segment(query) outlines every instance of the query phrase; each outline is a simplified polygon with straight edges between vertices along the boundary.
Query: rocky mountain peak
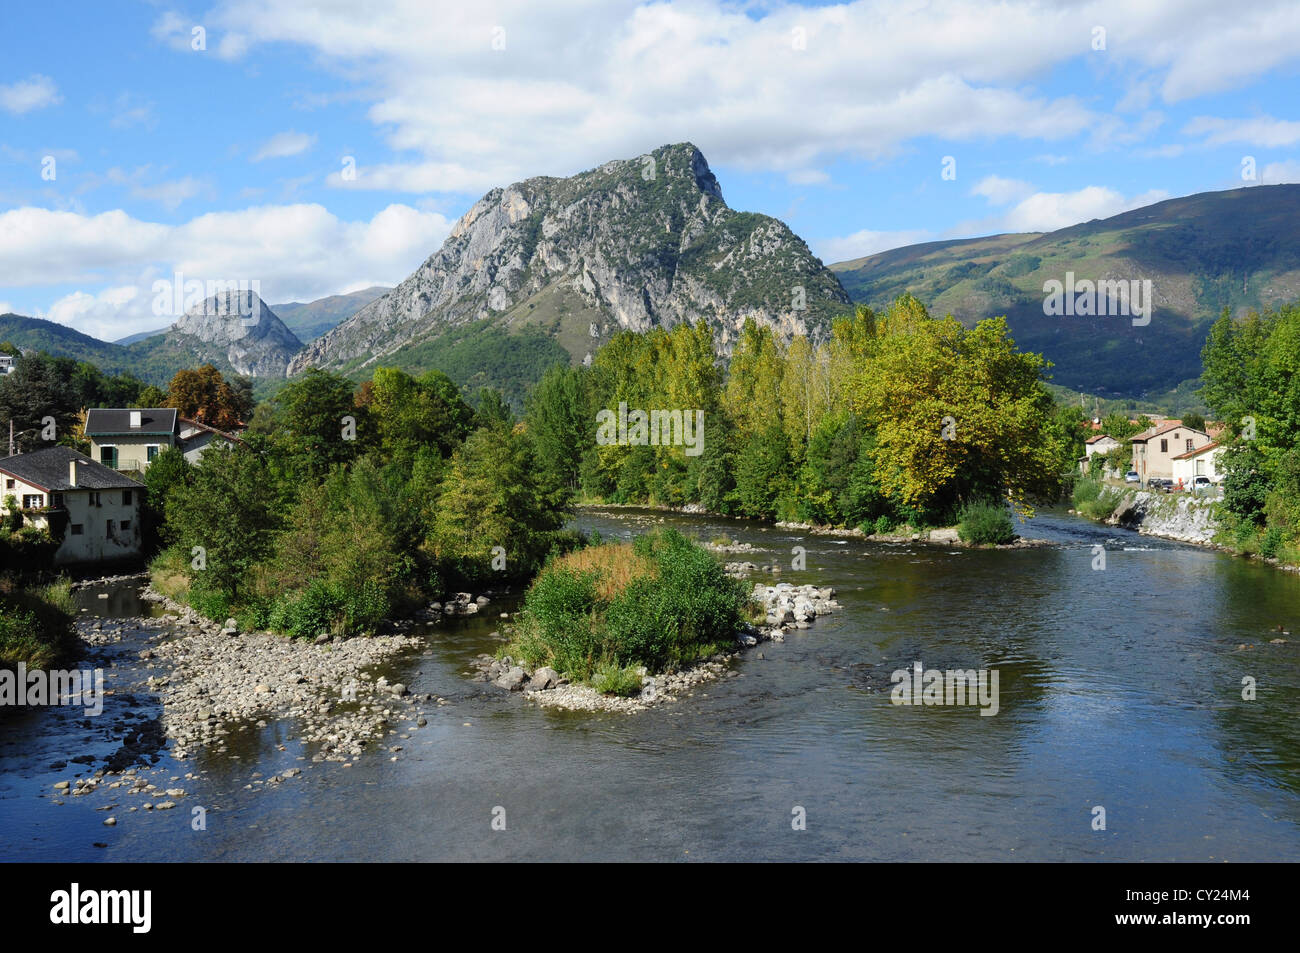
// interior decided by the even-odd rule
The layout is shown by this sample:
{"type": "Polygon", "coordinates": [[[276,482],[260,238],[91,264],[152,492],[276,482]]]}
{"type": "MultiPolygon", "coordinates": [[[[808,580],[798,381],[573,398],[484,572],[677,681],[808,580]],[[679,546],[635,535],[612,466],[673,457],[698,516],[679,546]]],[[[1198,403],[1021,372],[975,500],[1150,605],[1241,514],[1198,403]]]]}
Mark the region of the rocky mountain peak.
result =
{"type": "Polygon", "coordinates": [[[218,292],[188,310],[167,332],[166,336],[176,345],[191,351],[197,356],[219,357],[238,374],[257,377],[284,377],[291,358],[302,348],[302,343],[253,290],[232,290],[218,292]]]}
{"type": "Polygon", "coordinates": [[[548,327],[579,361],[583,350],[598,345],[587,334],[588,327],[641,330],[703,320],[713,329],[719,351],[728,352],[746,318],[766,324],[787,340],[796,333],[822,334],[833,316],[850,310],[849,298],[840,283],[785,224],[767,216],[730,210],[704,155],[692,143],[677,143],[631,158],[614,160],[568,178],[536,177],[489,191],[460,218],[441,248],[402,283],[305,348],[291,363],[290,374],[311,366],[364,366],[453,327],[485,319],[508,326],[531,324],[548,327]]]}

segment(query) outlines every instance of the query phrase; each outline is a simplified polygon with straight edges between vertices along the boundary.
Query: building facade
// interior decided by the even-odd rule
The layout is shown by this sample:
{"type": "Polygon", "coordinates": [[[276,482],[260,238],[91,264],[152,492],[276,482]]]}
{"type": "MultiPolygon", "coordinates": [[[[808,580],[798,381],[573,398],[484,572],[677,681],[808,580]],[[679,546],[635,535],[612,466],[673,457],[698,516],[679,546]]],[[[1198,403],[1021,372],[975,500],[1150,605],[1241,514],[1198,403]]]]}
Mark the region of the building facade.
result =
{"type": "Polygon", "coordinates": [[[142,539],[140,520],[143,485],[67,447],[54,447],[0,459],[0,512],[9,517],[15,507],[22,512],[24,523],[48,530],[61,543],[53,559],[57,564],[113,562],[140,556],[142,539]]]}
{"type": "Polygon", "coordinates": [[[1173,479],[1173,458],[1198,450],[1213,441],[1207,433],[1182,425],[1178,420],[1169,420],[1151,427],[1132,438],[1132,467],[1143,483],[1154,477],[1173,479]]]}
{"type": "Polygon", "coordinates": [[[197,463],[206,449],[215,442],[234,444],[240,441],[238,437],[181,416],[173,408],[149,408],[133,409],[98,408],[87,411],[85,434],[91,445],[91,457],[110,469],[143,473],[158,454],[171,447],[179,447],[189,462],[197,463]]]}

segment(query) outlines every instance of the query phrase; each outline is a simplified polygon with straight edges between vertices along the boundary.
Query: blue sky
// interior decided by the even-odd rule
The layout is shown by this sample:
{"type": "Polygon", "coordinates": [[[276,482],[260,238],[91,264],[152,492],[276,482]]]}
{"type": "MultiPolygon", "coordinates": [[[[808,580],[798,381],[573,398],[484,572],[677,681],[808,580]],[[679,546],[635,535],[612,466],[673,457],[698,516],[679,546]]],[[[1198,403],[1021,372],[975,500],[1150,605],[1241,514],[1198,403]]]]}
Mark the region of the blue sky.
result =
{"type": "Polygon", "coordinates": [[[222,0],[199,4],[157,2],[10,4],[0,14],[0,309],[52,318],[108,340],[166,324],[151,306],[153,282],[181,270],[187,277],[257,280],[267,301],[302,300],[402,279],[441,244],[455,220],[487,189],[536,174],[564,175],[676,141],[693,140],[710,160],[730,206],[784,218],[828,263],[920,240],[1055,228],[1181,194],[1300,179],[1300,6],[1266,0],[1238,9],[1207,2],[820,4],[583,1],[459,4],[222,0]],[[1242,179],[1248,156],[1256,177],[1242,179]]]}

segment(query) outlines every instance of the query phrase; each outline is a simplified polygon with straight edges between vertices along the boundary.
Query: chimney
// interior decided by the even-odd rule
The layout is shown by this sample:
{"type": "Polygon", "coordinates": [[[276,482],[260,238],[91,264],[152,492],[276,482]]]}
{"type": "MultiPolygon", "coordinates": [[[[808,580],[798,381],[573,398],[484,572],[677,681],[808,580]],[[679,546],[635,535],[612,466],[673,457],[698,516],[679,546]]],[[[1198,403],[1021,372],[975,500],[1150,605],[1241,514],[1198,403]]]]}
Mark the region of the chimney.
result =
{"type": "Polygon", "coordinates": [[[79,461],[75,458],[69,460],[69,483],[72,488],[77,488],[77,465],[79,461]]]}
{"type": "Polygon", "coordinates": [[[142,412],[139,410],[130,410],[130,425],[131,429],[139,429],[142,425],[142,412]]]}

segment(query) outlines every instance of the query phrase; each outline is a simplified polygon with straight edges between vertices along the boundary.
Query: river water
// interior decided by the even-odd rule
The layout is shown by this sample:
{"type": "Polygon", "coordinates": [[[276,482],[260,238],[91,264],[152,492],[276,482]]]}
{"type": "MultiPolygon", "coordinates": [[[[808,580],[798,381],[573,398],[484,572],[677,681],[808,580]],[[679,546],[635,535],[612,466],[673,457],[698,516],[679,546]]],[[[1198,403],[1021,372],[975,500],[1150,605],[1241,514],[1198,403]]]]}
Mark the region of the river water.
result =
{"type": "MultiPolygon", "coordinates": [[[[110,752],[124,719],[106,714],[103,725],[58,708],[0,721],[0,857],[31,860],[949,860],[1249,861],[1300,860],[1300,577],[1209,551],[1098,526],[1058,511],[1044,512],[1020,531],[1053,543],[1047,548],[992,551],[846,541],[736,521],[635,511],[581,514],[576,525],[620,537],[667,524],[707,540],[723,534],[766,551],[726,558],[790,564],[792,546],[806,547],[806,569],[781,573],[781,581],[835,586],[842,612],[745,654],[733,664],[740,676],[705,685],[691,697],[633,716],[548,711],[464,676],[472,657],[495,648],[496,612],[430,626],[426,650],[383,670],[412,688],[448,698],[407,741],[397,761],[376,750],[351,764],[312,763],[290,724],[251,727],[228,742],[228,750],[176,762],[164,751],[149,777],[187,790],[177,810],[127,813],[121,797],[116,828],[103,826],[108,791],[53,805],[52,784],[96,766],[51,767],[80,754],[110,752]],[[982,718],[978,708],[892,705],[890,673],[916,661],[931,669],[997,669],[1000,711],[982,718]],[[295,765],[303,773],[271,789],[259,781],[295,765]],[[192,830],[194,806],[206,809],[206,830],[192,830]],[[1255,700],[1241,698],[1246,677],[1257,681],[1255,700]],[[1097,544],[1105,546],[1105,570],[1093,569],[1097,544]],[[1276,646],[1276,625],[1299,634],[1276,646]]],[[[131,682],[143,634],[90,657],[131,682]]],[[[83,597],[92,613],[134,614],[129,597],[101,600],[83,597]]],[[[128,725],[157,716],[157,699],[137,690],[128,725]]]]}

